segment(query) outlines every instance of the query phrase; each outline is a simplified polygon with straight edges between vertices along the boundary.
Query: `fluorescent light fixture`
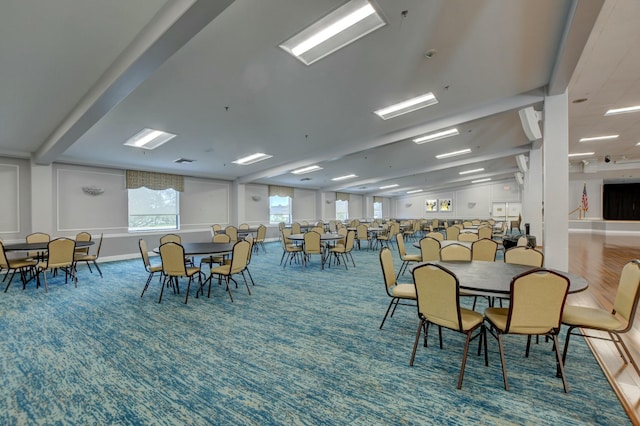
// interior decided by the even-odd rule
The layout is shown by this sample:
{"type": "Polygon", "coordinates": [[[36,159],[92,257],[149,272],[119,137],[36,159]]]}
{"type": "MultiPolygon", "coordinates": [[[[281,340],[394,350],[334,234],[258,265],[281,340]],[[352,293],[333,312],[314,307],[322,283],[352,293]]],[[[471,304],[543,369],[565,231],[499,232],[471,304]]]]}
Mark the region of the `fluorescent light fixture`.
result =
{"type": "Polygon", "coordinates": [[[437,155],[434,157],[437,159],[443,159],[460,155],[471,153],[471,149],[462,149],[464,150],[455,151],[443,154],[437,155]]]}
{"type": "Polygon", "coordinates": [[[579,142],[602,141],[600,140],[610,140],[615,139],[619,137],[619,135],[606,135],[608,136],[603,136],[593,137],[583,138],[579,139],[579,142]]]}
{"type": "Polygon", "coordinates": [[[350,174],[348,175],[342,176],[330,179],[333,181],[340,181],[357,177],[358,176],[354,174],[350,174]]]}
{"type": "Polygon", "coordinates": [[[476,169],[464,171],[459,172],[459,175],[463,175],[475,173],[484,171],[486,169],[482,168],[477,168],[479,169],[476,169]]]}
{"type": "Polygon", "coordinates": [[[373,112],[384,120],[408,113],[438,103],[438,101],[433,93],[430,92],[404,101],[375,111],[373,112]]]}
{"type": "Polygon", "coordinates": [[[392,185],[388,185],[379,187],[379,189],[387,189],[397,187],[400,185],[398,184],[390,184],[392,185]]]}
{"type": "Polygon", "coordinates": [[[151,150],[156,148],[174,138],[177,135],[162,131],[146,128],[127,140],[124,145],[151,150]]]}
{"type": "Polygon", "coordinates": [[[317,165],[311,165],[313,166],[309,166],[295,170],[294,170],[290,173],[294,174],[298,174],[297,175],[309,173],[320,170],[324,169],[323,168],[317,165]]]}
{"type": "Polygon", "coordinates": [[[593,155],[594,155],[594,152],[585,152],[581,153],[576,153],[568,154],[568,157],[588,156],[593,155]]]}
{"type": "Polygon", "coordinates": [[[472,180],[471,183],[479,183],[484,182],[491,181],[491,178],[482,178],[484,179],[472,180]]]}
{"type": "Polygon", "coordinates": [[[457,135],[460,135],[456,127],[451,129],[431,134],[414,139],[413,140],[416,144],[420,144],[437,140],[457,135]]]}
{"type": "Polygon", "coordinates": [[[605,116],[615,115],[629,113],[640,112],[640,105],[636,106],[627,107],[623,108],[613,109],[608,110],[605,114],[605,116]]]}
{"type": "Polygon", "coordinates": [[[421,189],[417,189],[415,190],[411,190],[406,192],[407,194],[411,194],[418,193],[424,191],[421,189]]]}
{"type": "Polygon", "coordinates": [[[351,0],[327,15],[280,45],[280,47],[307,65],[311,64],[385,25],[385,22],[368,0],[351,0]]]}
{"type": "Polygon", "coordinates": [[[271,158],[273,156],[262,153],[257,153],[239,159],[231,162],[240,165],[248,165],[271,158]]]}

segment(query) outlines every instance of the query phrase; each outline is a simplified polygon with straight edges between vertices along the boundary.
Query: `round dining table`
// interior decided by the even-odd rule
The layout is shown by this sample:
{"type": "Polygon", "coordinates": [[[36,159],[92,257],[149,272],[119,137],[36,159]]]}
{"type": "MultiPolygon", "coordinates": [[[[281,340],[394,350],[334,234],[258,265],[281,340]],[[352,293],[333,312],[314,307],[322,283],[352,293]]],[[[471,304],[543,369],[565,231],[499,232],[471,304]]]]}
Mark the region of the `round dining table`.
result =
{"type": "MultiPolygon", "coordinates": [[[[48,248],[48,242],[36,242],[28,243],[16,243],[8,244],[4,245],[5,251],[46,251],[48,248]]],[[[81,248],[88,247],[96,243],[93,241],[76,241],[75,248],[81,248]]]]}
{"type": "MultiPolygon", "coordinates": [[[[441,249],[449,245],[454,244],[459,244],[464,246],[468,248],[472,248],[472,242],[467,241],[449,240],[439,240],[441,249]]],[[[413,243],[413,247],[420,249],[420,245],[419,241],[413,243]]]]}
{"type": "MultiPolygon", "coordinates": [[[[191,256],[200,255],[209,255],[227,253],[232,252],[233,250],[234,243],[227,243],[205,242],[195,242],[191,243],[182,243],[181,245],[183,246],[185,255],[191,256]]],[[[159,253],[159,246],[153,249],[153,253],[159,253]]]]}
{"type": "MultiPolygon", "coordinates": [[[[501,261],[491,262],[480,261],[462,262],[458,261],[454,262],[432,261],[434,262],[426,262],[440,265],[455,274],[459,281],[460,288],[475,295],[493,297],[497,296],[504,297],[508,297],[510,293],[510,285],[512,278],[520,274],[537,268],[530,266],[506,263],[501,261]]],[[[587,280],[580,276],[568,272],[555,270],[556,269],[546,268],[558,273],[568,278],[570,282],[569,293],[575,293],[586,290],[588,286],[587,280]]],[[[411,270],[426,263],[418,263],[411,268],[411,270]]]]}

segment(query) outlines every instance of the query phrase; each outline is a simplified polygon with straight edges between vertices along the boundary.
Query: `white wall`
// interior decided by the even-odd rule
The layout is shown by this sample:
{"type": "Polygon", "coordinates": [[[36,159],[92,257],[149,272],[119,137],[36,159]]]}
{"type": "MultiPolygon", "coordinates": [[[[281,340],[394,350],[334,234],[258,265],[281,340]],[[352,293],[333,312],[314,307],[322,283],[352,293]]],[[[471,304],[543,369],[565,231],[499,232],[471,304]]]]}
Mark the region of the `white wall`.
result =
{"type": "Polygon", "coordinates": [[[292,221],[297,222],[303,221],[314,222],[318,219],[316,216],[316,203],[317,199],[315,190],[308,190],[295,188],[293,200],[292,213],[293,218],[292,221]]]}
{"type": "Polygon", "coordinates": [[[366,214],[364,210],[363,200],[363,196],[361,195],[350,194],[348,203],[349,217],[351,219],[360,219],[366,217],[366,214]]]}
{"type": "Polygon", "coordinates": [[[269,224],[269,191],[267,185],[248,184],[244,186],[244,196],[243,200],[244,204],[244,216],[239,218],[239,223],[247,223],[252,226],[256,226],[262,224],[269,224]]]}
{"type": "MultiPolygon", "coordinates": [[[[602,220],[602,203],[603,179],[591,179],[589,180],[573,180],[569,181],[569,209],[571,211],[582,205],[582,196],[584,185],[586,185],[589,209],[583,217],[583,219],[598,220],[602,220]]],[[[579,212],[577,211],[567,216],[571,219],[579,219],[579,212]]]]}

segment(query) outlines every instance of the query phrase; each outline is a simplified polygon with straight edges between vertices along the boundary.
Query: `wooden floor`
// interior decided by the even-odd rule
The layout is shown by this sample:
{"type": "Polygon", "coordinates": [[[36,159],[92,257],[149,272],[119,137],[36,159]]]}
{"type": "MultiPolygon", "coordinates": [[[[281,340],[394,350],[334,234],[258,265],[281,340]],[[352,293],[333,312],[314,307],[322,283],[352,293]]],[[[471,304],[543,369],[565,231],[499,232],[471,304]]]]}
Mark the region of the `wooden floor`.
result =
{"type": "MultiPolygon", "coordinates": [[[[569,238],[569,272],[584,276],[589,281],[589,288],[585,292],[569,295],[568,303],[587,306],[600,307],[611,310],[615,296],[620,272],[623,266],[631,259],[640,259],[640,246],[638,237],[605,235],[584,233],[570,233],[569,238]]],[[[624,364],[613,343],[590,338],[588,342],[592,348],[597,359],[634,424],[640,425],[640,379],[631,365],[624,364]]],[[[640,363],[640,323],[636,320],[634,328],[623,338],[637,363],[640,363]]],[[[569,350],[567,370],[569,385],[571,385],[570,372],[570,348],[569,350]]]]}

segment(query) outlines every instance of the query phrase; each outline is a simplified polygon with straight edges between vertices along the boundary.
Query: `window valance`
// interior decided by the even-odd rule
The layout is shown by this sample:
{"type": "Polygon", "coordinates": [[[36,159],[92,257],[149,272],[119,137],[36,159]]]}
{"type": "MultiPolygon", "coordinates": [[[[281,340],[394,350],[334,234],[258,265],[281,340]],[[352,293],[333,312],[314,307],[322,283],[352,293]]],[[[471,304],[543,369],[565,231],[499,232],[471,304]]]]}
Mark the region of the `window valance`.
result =
{"type": "Polygon", "coordinates": [[[373,198],[373,202],[376,203],[382,203],[383,201],[383,197],[378,196],[374,196],[373,198]]]}
{"type": "Polygon", "coordinates": [[[349,201],[350,197],[350,194],[341,192],[336,192],[336,200],[345,201],[349,201]]]}
{"type": "Polygon", "coordinates": [[[294,188],[290,187],[273,185],[269,185],[269,196],[289,197],[293,199],[294,193],[294,188]]]}
{"type": "Polygon", "coordinates": [[[184,192],[184,176],[178,175],[132,170],[126,170],[126,189],[134,189],[144,187],[154,190],[162,190],[172,188],[179,192],[184,192]]]}

